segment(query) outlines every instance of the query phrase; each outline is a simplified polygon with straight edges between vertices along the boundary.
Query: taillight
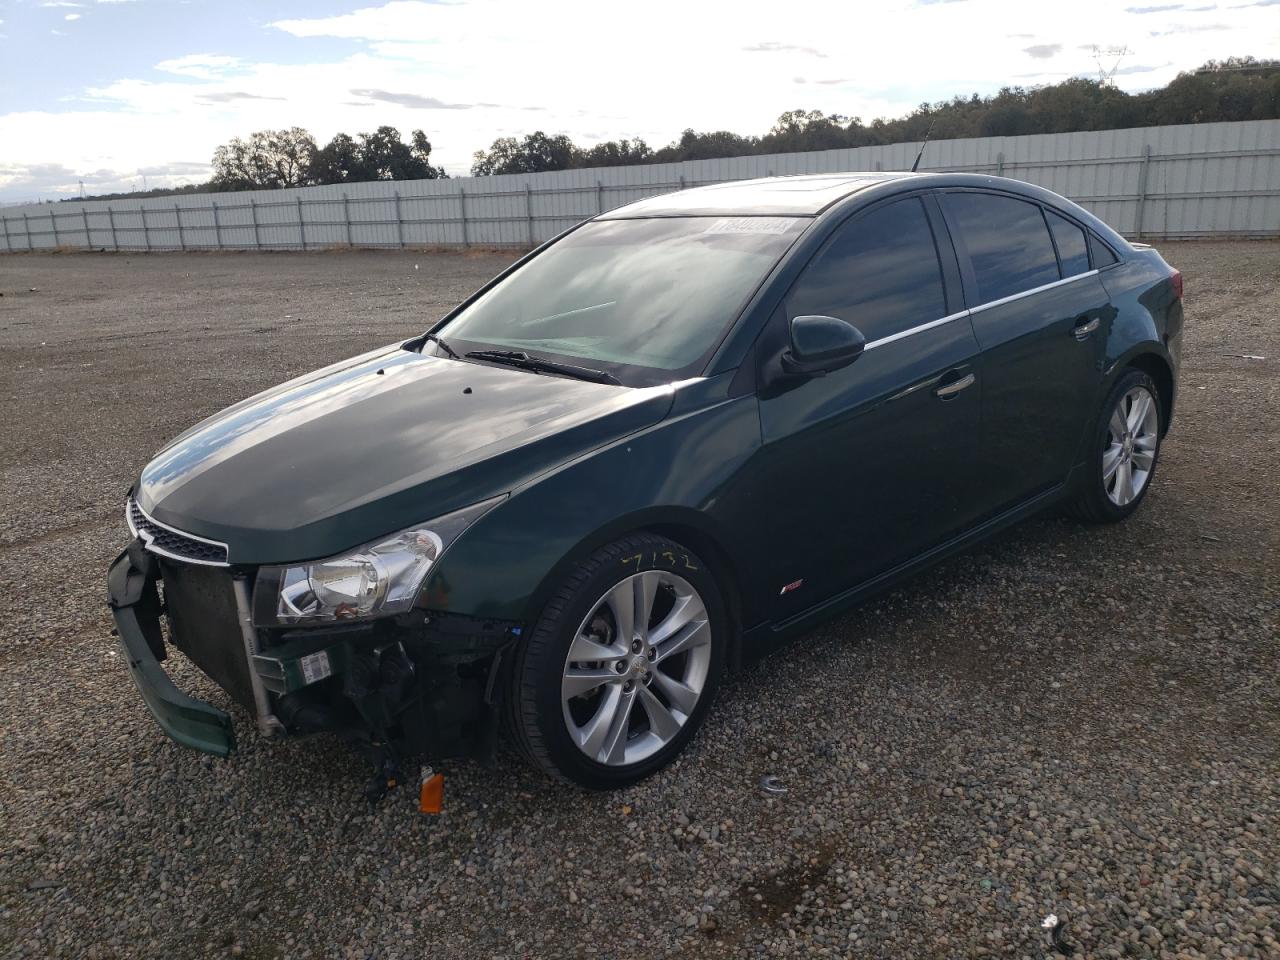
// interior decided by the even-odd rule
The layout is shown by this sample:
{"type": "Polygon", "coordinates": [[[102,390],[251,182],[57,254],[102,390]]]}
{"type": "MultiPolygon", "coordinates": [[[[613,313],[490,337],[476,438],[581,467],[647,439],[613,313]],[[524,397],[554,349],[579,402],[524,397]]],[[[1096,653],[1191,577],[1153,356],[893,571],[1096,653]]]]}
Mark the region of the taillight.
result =
{"type": "Polygon", "coordinates": [[[1180,271],[1175,270],[1170,277],[1170,282],[1176,299],[1182,299],[1184,286],[1183,281],[1183,277],[1180,271]]]}

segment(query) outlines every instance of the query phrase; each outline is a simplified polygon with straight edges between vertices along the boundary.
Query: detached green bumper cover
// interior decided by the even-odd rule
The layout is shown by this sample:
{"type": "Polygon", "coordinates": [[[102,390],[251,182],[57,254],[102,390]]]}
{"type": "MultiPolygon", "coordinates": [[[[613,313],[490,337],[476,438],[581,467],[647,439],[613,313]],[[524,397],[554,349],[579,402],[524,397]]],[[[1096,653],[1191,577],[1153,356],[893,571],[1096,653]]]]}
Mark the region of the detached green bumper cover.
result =
{"type": "Polygon", "coordinates": [[[219,756],[227,756],[235,750],[235,734],[230,716],[225,712],[185,694],[175,686],[161,667],[159,661],[165,655],[159,622],[159,601],[156,586],[155,560],[136,541],[113,561],[108,574],[108,599],[131,675],[147,706],[163,730],[177,742],[200,751],[219,756]]]}

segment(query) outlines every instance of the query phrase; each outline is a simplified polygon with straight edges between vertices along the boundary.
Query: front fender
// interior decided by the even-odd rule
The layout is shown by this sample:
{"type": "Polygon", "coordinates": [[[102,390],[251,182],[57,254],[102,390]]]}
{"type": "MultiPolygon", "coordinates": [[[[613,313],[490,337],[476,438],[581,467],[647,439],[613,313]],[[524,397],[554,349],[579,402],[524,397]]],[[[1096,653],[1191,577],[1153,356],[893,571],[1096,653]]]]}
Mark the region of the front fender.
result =
{"type": "Polygon", "coordinates": [[[731,398],[722,395],[699,407],[672,416],[654,426],[576,459],[516,489],[508,499],[482,518],[449,549],[423,589],[423,606],[459,614],[532,622],[571,565],[600,546],[634,530],[659,526],[688,526],[723,545],[729,555],[737,554],[732,518],[742,509],[741,497],[733,493],[735,475],[760,445],[758,412],[754,396],[731,398]]]}
{"type": "Polygon", "coordinates": [[[713,546],[714,556],[702,556],[704,560],[716,562],[717,569],[713,572],[726,590],[736,591],[741,582],[742,572],[725,545],[733,541],[733,533],[705,511],[678,504],[662,504],[629,513],[616,518],[585,534],[581,539],[566,550],[554,567],[547,572],[530,595],[523,620],[528,623],[536,620],[547,602],[564,581],[574,566],[602,547],[638,530],[664,531],[696,552],[705,553],[704,544],[713,546]]]}

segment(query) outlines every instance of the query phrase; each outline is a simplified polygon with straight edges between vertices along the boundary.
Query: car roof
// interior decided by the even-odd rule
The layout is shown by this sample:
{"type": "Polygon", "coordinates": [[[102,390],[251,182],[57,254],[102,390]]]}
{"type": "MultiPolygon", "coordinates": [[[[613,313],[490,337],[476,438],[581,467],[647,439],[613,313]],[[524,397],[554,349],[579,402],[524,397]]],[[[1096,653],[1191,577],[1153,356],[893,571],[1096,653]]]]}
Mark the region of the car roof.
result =
{"type": "Polygon", "coordinates": [[[893,180],[927,175],[880,171],[784,176],[724,182],[647,198],[612,210],[596,219],[623,219],[644,217],[716,215],[815,216],[833,204],[861,190],[893,180]]]}
{"type": "Polygon", "coordinates": [[[886,171],[852,172],[784,176],[723,182],[647,198],[597,216],[596,220],[691,216],[781,216],[814,217],[851,198],[865,194],[866,202],[873,202],[877,197],[917,188],[994,189],[1048,205],[1088,225],[1116,250],[1128,249],[1128,241],[1101,219],[1072,201],[1045,188],[1026,182],[988,174],[886,171]]]}

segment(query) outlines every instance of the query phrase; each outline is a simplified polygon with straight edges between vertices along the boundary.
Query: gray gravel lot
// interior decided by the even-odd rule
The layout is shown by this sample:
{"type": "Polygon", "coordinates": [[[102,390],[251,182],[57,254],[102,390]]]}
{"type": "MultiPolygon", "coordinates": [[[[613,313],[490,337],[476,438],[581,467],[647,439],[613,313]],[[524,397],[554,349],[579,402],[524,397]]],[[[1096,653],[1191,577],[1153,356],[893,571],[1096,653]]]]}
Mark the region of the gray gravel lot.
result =
{"type": "MultiPolygon", "coordinates": [[[[642,785],[614,795],[586,795],[545,781],[506,754],[497,769],[448,764],[445,814],[422,818],[405,790],[371,812],[359,797],[367,769],[331,740],[263,744],[239,712],[242,752],[218,762],[170,743],[145,712],[116,650],[104,601],[104,569],[127,538],[120,503],[132,476],[165,439],[225,405],[295,374],[413,333],[508,261],[506,255],[349,252],[271,255],[41,255],[0,257],[0,476],[0,951],[18,957],[730,956],[991,957],[1280,957],[1280,497],[1280,243],[1165,244],[1162,251],[1186,276],[1188,328],[1180,407],[1153,489],[1140,514],[1120,528],[1089,528],[1053,515],[1034,521],[827,625],[731,681],[685,759],[642,785]],[[777,774],[790,792],[766,798],[757,786],[763,774],[777,774]],[[1063,923],[1053,948],[1040,924],[1051,913],[1063,923]]],[[[177,655],[172,669],[181,685],[228,708],[229,700],[177,655]]]]}

